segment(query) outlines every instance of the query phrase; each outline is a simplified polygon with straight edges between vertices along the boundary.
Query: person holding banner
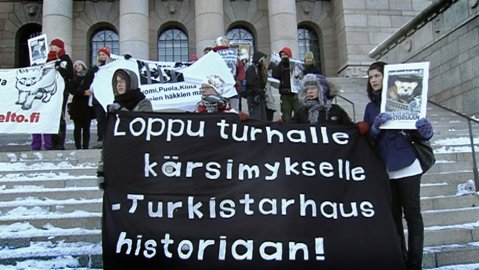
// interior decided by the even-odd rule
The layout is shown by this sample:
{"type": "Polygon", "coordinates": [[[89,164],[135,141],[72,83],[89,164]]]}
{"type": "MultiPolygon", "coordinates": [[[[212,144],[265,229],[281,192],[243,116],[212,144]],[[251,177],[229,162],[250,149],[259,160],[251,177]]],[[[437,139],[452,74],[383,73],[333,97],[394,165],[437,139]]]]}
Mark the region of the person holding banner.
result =
{"type": "MultiPolygon", "coordinates": [[[[142,112],[153,111],[152,104],[141,91],[139,87],[139,79],[135,72],[127,69],[117,69],[112,76],[112,84],[114,95],[114,103],[107,106],[108,114],[115,114],[121,111],[142,112]]],[[[104,181],[103,158],[103,150],[102,150],[97,170],[98,184],[101,189],[105,189],[104,181]]]]}
{"type": "Polygon", "coordinates": [[[86,64],[80,60],[74,62],[75,73],[69,91],[73,96],[72,101],[70,104],[68,112],[69,112],[70,116],[74,123],[74,140],[76,149],[87,149],[89,148],[91,120],[95,118],[94,109],[87,104],[90,97],[91,93],[88,89],[83,89],[82,87],[87,71],[86,64]]]}
{"type": "Polygon", "coordinates": [[[329,123],[332,124],[342,124],[346,125],[353,124],[353,122],[345,110],[336,104],[332,104],[332,99],[339,94],[339,90],[323,76],[318,74],[307,74],[302,81],[302,88],[298,94],[299,99],[304,105],[297,111],[296,111],[293,117],[293,122],[298,123],[307,123],[312,125],[329,123]]]}
{"type": "Polygon", "coordinates": [[[407,265],[407,269],[422,269],[422,264],[424,237],[424,227],[420,205],[420,183],[423,172],[416,153],[407,136],[415,137],[420,140],[430,140],[433,135],[432,125],[426,118],[422,118],[416,121],[416,130],[379,129],[390,118],[389,114],[380,112],[382,88],[383,88],[383,76],[386,63],[382,62],[376,62],[371,64],[368,70],[368,78],[367,91],[370,101],[365,108],[364,121],[368,123],[370,127],[369,133],[375,150],[385,163],[389,178],[392,201],[391,206],[397,232],[401,240],[401,246],[404,259],[407,265]],[[407,224],[408,234],[408,245],[406,246],[402,219],[403,213],[407,224]]]}
{"type": "Polygon", "coordinates": [[[292,52],[290,48],[284,47],[279,53],[281,60],[276,66],[273,70],[272,74],[273,78],[278,79],[280,82],[279,88],[280,96],[280,105],[282,116],[282,120],[287,123],[292,121],[293,113],[298,110],[301,106],[296,93],[292,92],[291,81],[290,58],[292,58],[292,52]]]}
{"type": "Polygon", "coordinates": [[[83,88],[88,89],[91,94],[89,102],[89,105],[93,107],[97,121],[97,144],[94,148],[102,148],[102,143],[104,134],[106,127],[106,113],[104,109],[100,103],[95,97],[93,88],[91,87],[95,74],[99,69],[99,67],[103,66],[111,61],[110,55],[111,57],[110,49],[107,47],[103,47],[98,50],[97,55],[97,61],[96,65],[90,68],[87,73],[84,83],[83,88]]]}
{"type": "Polygon", "coordinates": [[[229,99],[222,96],[224,89],[225,82],[218,74],[212,74],[205,77],[201,85],[201,101],[197,103],[196,107],[195,112],[200,113],[205,113],[228,112],[234,112],[231,106],[229,99]]]}
{"type": "MultiPolygon", "coordinates": [[[[65,89],[59,89],[59,93],[63,94],[63,99],[59,126],[59,130],[57,134],[43,134],[44,148],[47,150],[65,150],[64,145],[66,133],[66,125],[65,116],[66,104],[69,93],[65,90],[69,88],[70,82],[73,76],[73,65],[71,59],[66,53],[64,47],[64,42],[60,39],[53,39],[50,44],[50,50],[47,57],[47,61],[55,61],[55,69],[60,73],[64,80],[65,84],[65,89]]],[[[40,150],[42,145],[42,134],[32,134],[32,150],[40,150]]]]}
{"type": "Polygon", "coordinates": [[[248,106],[249,118],[263,121],[267,121],[265,98],[266,92],[267,75],[268,77],[266,66],[264,62],[267,56],[264,52],[256,51],[253,55],[253,65],[249,66],[246,72],[246,82],[247,102],[248,106]]]}
{"type": "Polygon", "coordinates": [[[59,39],[53,39],[50,44],[50,50],[48,54],[48,61],[56,60],[55,67],[61,75],[65,82],[65,88],[59,90],[63,95],[63,100],[60,121],[59,130],[58,134],[57,134],[52,137],[54,150],[65,150],[66,126],[66,122],[65,118],[66,106],[69,94],[68,90],[70,86],[69,86],[74,74],[73,67],[73,63],[71,59],[68,54],[66,54],[64,47],[64,42],[59,39]]]}

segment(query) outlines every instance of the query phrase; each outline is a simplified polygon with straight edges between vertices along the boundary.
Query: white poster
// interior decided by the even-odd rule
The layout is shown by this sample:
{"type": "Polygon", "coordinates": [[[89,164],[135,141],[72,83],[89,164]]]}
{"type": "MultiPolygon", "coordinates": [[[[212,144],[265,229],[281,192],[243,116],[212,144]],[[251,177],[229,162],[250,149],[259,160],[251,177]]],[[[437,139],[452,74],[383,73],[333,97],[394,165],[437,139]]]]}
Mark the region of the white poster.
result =
{"type": "Polygon", "coordinates": [[[383,91],[382,92],[381,112],[386,112],[391,116],[390,120],[381,126],[382,129],[415,129],[415,123],[418,119],[426,117],[429,68],[429,62],[422,62],[418,63],[413,63],[386,65],[384,69],[383,91]]]}
{"type": "Polygon", "coordinates": [[[220,75],[225,81],[225,90],[222,96],[229,97],[236,95],[236,91],[233,86],[235,82],[229,70],[222,57],[216,53],[210,52],[192,64],[179,62],[156,62],[131,58],[127,60],[122,57],[100,68],[96,74],[92,86],[96,98],[106,110],[107,105],[113,103],[114,98],[112,86],[112,78],[113,74],[117,69],[122,68],[130,69],[138,75],[140,88],[144,95],[150,100],[155,111],[169,110],[190,111],[194,111],[196,104],[200,101],[201,97],[200,87],[203,80],[207,75],[214,74],[220,75]]]}
{"type": "Polygon", "coordinates": [[[31,66],[46,63],[48,58],[48,47],[46,34],[45,34],[29,39],[28,40],[28,46],[29,50],[30,64],[31,66]]]}
{"type": "Polygon", "coordinates": [[[18,134],[22,133],[30,134],[35,133],[54,134],[58,133],[59,124],[62,106],[64,85],[64,80],[54,67],[54,61],[50,63],[23,68],[15,69],[6,69],[0,70],[0,92],[2,97],[0,100],[0,133],[9,134],[18,134]]]}

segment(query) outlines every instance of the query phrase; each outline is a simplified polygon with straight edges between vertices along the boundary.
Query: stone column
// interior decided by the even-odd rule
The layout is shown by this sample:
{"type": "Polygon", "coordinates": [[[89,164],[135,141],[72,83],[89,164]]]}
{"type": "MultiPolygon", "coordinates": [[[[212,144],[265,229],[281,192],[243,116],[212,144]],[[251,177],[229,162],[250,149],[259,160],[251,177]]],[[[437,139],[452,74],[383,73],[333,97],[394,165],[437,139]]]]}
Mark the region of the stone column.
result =
{"type": "Polygon", "coordinates": [[[197,56],[203,56],[203,50],[205,47],[212,46],[218,36],[225,35],[224,23],[224,19],[223,0],[195,0],[195,14],[196,36],[196,40],[197,56]]]}
{"type": "Polygon", "coordinates": [[[284,0],[280,1],[274,0],[268,0],[269,21],[270,31],[271,50],[277,52],[285,46],[291,48],[293,53],[293,57],[297,58],[299,49],[298,42],[297,20],[295,0],[284,0]]]}
{"type": "Polygon", "coordinates": [[[141,0],[120,0],[119,13],[119,44],[120,54],[130,53],[134,58],[143,59],[149,59],[149,22],[148,18],[149,6],[149,1],[141,0]]]}
{"type": "Polygon", "coordinates": [[[72,31],[73,27],[72,23],[73,9],[73,0],[62,0],[60,4],[58,0],[43,0],[42,33],[47,34],[47,41],[49,42],[54,39],[58,38],[62,40],[65,44],[65,49],[67,54],[71,55],[72,43],[72,31]]]}

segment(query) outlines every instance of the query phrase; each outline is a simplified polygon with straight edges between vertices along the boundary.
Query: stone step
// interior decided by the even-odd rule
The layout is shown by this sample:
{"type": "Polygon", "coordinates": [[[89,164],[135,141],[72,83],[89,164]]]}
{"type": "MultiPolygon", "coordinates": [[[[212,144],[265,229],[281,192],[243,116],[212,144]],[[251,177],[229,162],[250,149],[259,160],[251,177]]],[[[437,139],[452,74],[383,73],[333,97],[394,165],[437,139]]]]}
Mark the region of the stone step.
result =
{"type": "Polygon", "coordinates": [[[425,235],[424,246],[434,246],[454,244],[465,244],[470,242],[479,241],[479,225],[476,221],[475,223],[464,224],[448,226],[433,226],[425,227],[425,235]]]}
{"type": "Polygon", "coordinates": [[[15,213],[15,211],[31,212],[35,211],[44,213],[45,212],[60,212],[65,213],[77,211],[96,212],[102,212],[102,198],[86,199],[74,199],[72,198],[64,200],[38,199],[33,199],[29,198],[28,200],[18,200],[12,201],[0,202],[0,214],[3,216],[7,216],[15,213]]]}
{"type": "Polygon", "coordinates": [[[101,229],[101,220],[102,212],[94,212],[77,211],[69,213],[51,213],[31,214],[20,216],[19,215],[13,216],[0,216],[0,224],[6,225],[10,225],[16,223],[27,222],[36,228],[40,228],[52,226],[65,229],[72,228],[95,229],[101,229]]]}
{"type": "Polygon", "coordinates": [[[93,199],[102,197],[102,191],[99,190],[98,187],[79,187],[57,188],[40,188],[35,187],[31,188],[7,190],[0,190],[0,202],[19,200],[22,198],[46,198],[56,200],[64,200],[72,198],[83,199],[93,199]]]}
{"type": "Polygon", "coordinates": [[[443,182],[441,183],[425,184],[421,184],[421,188],[420,192],[421,196],[426,197],[432,197],[441,196],[452,195],[456,194],[457,190],[457,186],[448,184],[449,183],[443,182]]]}
{"type": "Polygon", "coordinates": [[[26,222],[23,223],[14,223],[10,225],[3,225],[2,231],[7,231],[9,228],[4,227],[11,227],[12,231],[7,234],[0,234],[0,245],[7,247],[10,249],[17,248],[22,248],[29,247],[32,242],[46,242],[48,241],[57,244],[61,242],[71,243],[80,242],[92,243],[97,244],[101,243],[101,229],[70,228],[64,229],[51,226],[44,228],[36,228],[26,222]]]}
{"type": "Polygon", "coordinates": [[[14,266],[23,261],[35,259],[36,260],[42,260],[46,261],[61,257],[72,257],[77,259],[80,267],[84,267],[90,269],[94,268],[103,269],[102,258],[101,244],[85,243],[62,243],[54,244],[50,242],[33,242],[31,246],[27,247],[10,250],[11,249],[0,249],[0,266],[4,266],[9,265],[14,266]]]}
{"type": "Polygon", "coordinates": [[[451,172],[450,171],[446,172],[436,172],[432,170],[432,167],[430,172],[429,170],[426,174],[423,175],[421,179],[421,183],[426,184],[439,183],[446,182],[451,185],[456,185],[460,183],[463,183],[470,179],[473,179],[473,174],[472,170],[467,170],[451,172]]]}
{"type": "Polygon", "coordinates": [[[479,197],[476,193],[471,195],[461,195],[463,196],[457,195],[446,196],[426,197],[421,197],[421,209],[424,213],[424,211],[435,210],[444,210],[451,209],[466,208],[475,207],[479,206],[479,197]]]}
{"type": "Polygon", "coordinates": [[[2,186],[4,190],[18,188],[20,189],[33,186],[44,188],[53,188],[76,187],[95,187],[97,184],[97,177],[91,176],[73,176],[65,174],[60,177],[54,178],[46,178],[17,177],[9,175],[8,179],[5,177],[0,179],[0,186],[2,186]]]}
{"type": "Polygon", "coordinates": [[[431,247],[427,247],[424,249],[423,266],[425,268],[430,268],[441,267],[451,265],[457,265],[473,263],[477,263],[479,256],[479,242],[471,242],[469,243],[460,245],[458,244],[444,245],[431,247]]]}
{"type": "Polygon", "coordinates": [[[440,210],[434,210],[422,211],[424,226],[440,226],[455,225],[460,224],[471,223],[479,221],[479,205],[475,207],[463,208],[440,210]]]}

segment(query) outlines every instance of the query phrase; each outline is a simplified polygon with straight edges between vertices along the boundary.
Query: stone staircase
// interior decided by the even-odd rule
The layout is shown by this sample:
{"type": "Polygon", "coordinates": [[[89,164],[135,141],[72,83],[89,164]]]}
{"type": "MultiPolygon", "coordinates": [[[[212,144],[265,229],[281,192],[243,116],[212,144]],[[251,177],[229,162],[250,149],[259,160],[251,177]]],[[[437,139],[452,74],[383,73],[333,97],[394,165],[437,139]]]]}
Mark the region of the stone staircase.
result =
{"type": "MultiPolygon", "coordinates": [[[[102,268],[101,251],[101,216],[102,192],[97,188],[95,173],[100,154],[99,150],[75,150],[70,139],[65,151],[29,151],[30,136],[18,135],[12,136],[0,135],[0,266],[15,265],[28,260],[47,260],[60,257],[74,258],[77,262],[77,267],[92,268],[102,268]]],[[[471,151],[461,138],[468,138],[467,122],[451,113],[430,104],[428,108],[428,116],[436,130],[432,145],[436,152],[437,164],[422,178],[421,199],[425,230],[424,268],[434,268],[442,266],[475,263],[479,262],[479,197],[477,193],[468,195],[457,195],[457,185],[473,178],[471,151]]],[[[344,100],[338,99],[338,103],[351,115],[355,114],[357,122],[361,120],[367,99],[365,92],[366,79],[354,79],[334,78],[333,80],[341,89],[344,97],[355,102],[355,109],[344,100]]],[[[477,151],[479,128],[479,124],[473,124],[477,151]]],[[[92,140],[97,137],[92,133],[92,140]]]]}

